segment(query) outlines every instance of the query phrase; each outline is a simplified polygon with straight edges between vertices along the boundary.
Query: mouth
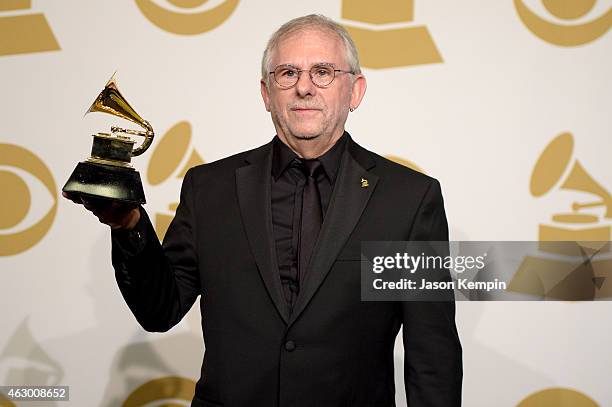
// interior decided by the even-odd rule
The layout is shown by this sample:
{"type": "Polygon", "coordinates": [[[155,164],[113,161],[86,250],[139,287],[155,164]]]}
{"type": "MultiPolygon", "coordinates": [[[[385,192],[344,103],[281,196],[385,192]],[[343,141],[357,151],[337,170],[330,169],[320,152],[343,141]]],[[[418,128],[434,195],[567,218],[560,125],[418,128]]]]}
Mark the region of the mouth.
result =
{"type": "Polygon", "coordinates": [[[322,109],[310,108],[291,108],[291,111],[299,113],[303,113],[316,112],[320,111],[322,109]]]}

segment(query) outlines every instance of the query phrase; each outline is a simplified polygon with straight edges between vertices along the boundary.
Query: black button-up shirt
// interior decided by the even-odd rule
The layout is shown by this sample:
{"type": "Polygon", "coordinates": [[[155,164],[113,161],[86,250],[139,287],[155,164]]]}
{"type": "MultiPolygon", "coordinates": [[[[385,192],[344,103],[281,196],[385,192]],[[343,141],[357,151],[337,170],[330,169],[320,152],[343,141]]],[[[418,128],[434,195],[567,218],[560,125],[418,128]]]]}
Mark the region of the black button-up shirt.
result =
{"type": "MultiPolygon", "coordinates": [[[[302,195],[305,182],[305,176],[299,167],[299,157],[276,136],[273,143],[273,155],[271,181],[271,201],[273,232],[281,281],[285,298],[291,307],[294,303],[299,293],[298,258],[299,235],[301,219],[301,209],[302,195]]],[[[328,151],[318,158],[322,164],[323,169],[317,177],[317,185],[320,193],[323,217],[327,210],[347,140],[346,132],[328,151]]]]}

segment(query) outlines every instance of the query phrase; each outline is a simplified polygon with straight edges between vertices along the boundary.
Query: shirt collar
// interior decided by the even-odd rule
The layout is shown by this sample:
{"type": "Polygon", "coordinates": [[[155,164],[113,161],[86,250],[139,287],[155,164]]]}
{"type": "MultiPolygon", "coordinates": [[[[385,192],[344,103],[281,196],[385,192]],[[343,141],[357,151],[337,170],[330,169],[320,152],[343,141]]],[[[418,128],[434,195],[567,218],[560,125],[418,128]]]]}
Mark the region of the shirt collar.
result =
{"type": "Polygon", "coordinates": [[[272,173],[275,182],[282,174],[291,164],[293,160],[299,158],[289,147],[282,142],[278,136],[274,136],[273,149],[272,173]]]}
{"type": "Polygon", "coordinates": [[[331,183],[334,184],[336,179],[342,157],[348,137],[346,131],[337,141],[328,151],[318,158],[321,162],[327,176],[331,183]]]}
{"type": "MultiPolygon", "coordinates": [[[[337,176],[342,155],[346,146],[348,137],[346,131],[329,150],[317,158],[321,161],[322,166],[329,180],[333,184],[337,176]]],[[[272,174],[276,182],[282,174],[291,164],[294,159],[299,160],[299,157],[286,145],[282,142],[278,136],[275,136],[273,144],[273,151],[272,174]]]]}

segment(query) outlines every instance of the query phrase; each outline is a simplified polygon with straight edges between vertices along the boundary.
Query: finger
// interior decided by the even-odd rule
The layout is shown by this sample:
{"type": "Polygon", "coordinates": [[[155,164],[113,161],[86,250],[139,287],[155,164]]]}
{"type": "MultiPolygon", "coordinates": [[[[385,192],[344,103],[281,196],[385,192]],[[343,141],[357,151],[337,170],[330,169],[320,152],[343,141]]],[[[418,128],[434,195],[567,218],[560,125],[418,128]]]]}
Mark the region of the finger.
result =
{"type": "Polygon", "coordinates": [[[105,199],[100,198],[96,198],[89,196],[82,196],[81,199],[85,205],[86,204],[87,204],[91,206],[100,208],[105,207],[111,205],[113,201],[112,201],[105,199]]]}
{"type": "Polygon", "coordinates": [[[82,198],[81,197],[81,202],[86,209],[94,213],[94,214],[97,212],[95,207],[89,200],[82,198]]]}
{"type": "Polygon", "coordinates": [[[72,194],[62,191],[62,196],[67,199],[71,201],[76,204],[82,204],[81,200],[78,195],[72,194]]]}
{"type": "Polygon", "coordinates": [[[82,197],[81,200],[85,208],[96,214],[105,212],[112,205],[112,201],[107,200],[103,199],[99,199],[88,197],[82,197]]]}

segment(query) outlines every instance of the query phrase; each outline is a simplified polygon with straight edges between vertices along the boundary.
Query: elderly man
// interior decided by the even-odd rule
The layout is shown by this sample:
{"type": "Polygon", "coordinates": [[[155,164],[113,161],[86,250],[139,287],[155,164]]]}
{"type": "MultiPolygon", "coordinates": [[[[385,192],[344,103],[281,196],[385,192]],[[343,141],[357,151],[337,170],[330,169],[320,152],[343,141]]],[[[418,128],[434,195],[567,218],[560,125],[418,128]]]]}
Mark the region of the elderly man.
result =
{"type": "Polygon", "coordinates": [[[192,406],[322,407],[327,406],[395,406],[394,342],[402,326],[405,355],[405,382],[408,405],[452,407],[461,403],[462,352],[454,320],[454,302],[367,302],[360,299],[360,242],[378,240],[448,240],[448,230],[439,183],[435,179],[400,166],[359,146],[344,129],[348,114],[358,107],[366,91],[366,80],[360,71],[356,47],[345,29],[324,16],[312,15],[291,20],[272,35],[262,59],[261,95],[278,133],[271,142],[258,148],[191,169],[184,178],[178,210],[161,246],[144,209],[85,202],[86,206],[112,228],[113,261],[120,290],[139,323],[148,331],[167,331],[181,320],[200,294],[205,354],[192,406]]]}

